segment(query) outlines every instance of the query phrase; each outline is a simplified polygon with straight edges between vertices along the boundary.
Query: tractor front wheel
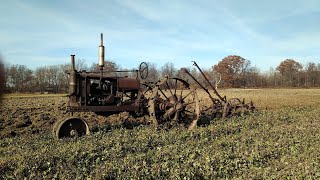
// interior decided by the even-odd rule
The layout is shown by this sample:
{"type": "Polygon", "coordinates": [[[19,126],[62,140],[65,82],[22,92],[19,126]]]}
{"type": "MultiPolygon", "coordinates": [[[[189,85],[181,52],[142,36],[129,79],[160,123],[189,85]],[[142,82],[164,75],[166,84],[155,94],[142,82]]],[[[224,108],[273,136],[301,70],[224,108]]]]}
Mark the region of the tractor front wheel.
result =
{"type": "Polygon", "coordinates": [[[89,127],[87,123],[84,119],[77,117],[72,117],[61,121],[56,122],[53,128],[53,129],[52,133],[54,137],[58,139],[67,138],[74,138],[90,134],[90,132],[89,127]]]}

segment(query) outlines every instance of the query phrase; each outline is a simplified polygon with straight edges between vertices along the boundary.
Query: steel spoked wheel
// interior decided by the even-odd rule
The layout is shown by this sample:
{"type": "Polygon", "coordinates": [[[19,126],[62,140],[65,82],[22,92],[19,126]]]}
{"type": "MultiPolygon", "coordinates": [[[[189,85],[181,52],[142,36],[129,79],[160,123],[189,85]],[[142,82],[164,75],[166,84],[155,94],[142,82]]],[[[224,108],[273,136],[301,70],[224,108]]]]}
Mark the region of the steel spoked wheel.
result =
{"type": "Polygon", "coordinates": [[[54,125],[53,132],[54,137],[58,139],[67,138],[74,138],[90,134],[90,132],[89,127],[87,123],[84,119],[76,117],[72,117],[61,121],[59,121],[54,125]]]}
{"type": "Polygon", "coordinates": [[[154,126],[160,125],[164,123],[172,123],[170,124],[179,123],[183,123],[189,129],[193,129],[197,124],[199,118],[200,110],[199,105],[199,101],[195,89],[191,89],[189,83],[179,78],[172,78],[166,77],[166,78],[158,82],[153,89],[152,95],[149,99],[148,108],[151,121],[154,126]]]}

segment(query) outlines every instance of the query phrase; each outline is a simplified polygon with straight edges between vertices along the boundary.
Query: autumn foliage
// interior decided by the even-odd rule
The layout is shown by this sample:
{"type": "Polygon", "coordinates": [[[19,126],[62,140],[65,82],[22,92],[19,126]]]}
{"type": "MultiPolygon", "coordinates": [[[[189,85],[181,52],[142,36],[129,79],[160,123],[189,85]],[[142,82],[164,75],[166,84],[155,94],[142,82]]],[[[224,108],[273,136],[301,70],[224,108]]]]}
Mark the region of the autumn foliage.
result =
{"type": "Polygon", "coordinates": [[[296,73],[300,71],[301,69],[302,71],[302,65],[294,60],[292,59],[287,59],[283,61],[282,61],[278,67],[277,68],[277,69],[282,75],[296,73]]]}
{"type": "Polygon", "coordinates": [[[226,57],[216,65],[214,65],[213,70],[221,74],[222,78],[222,85],[225,87],[241,86],[241,76],[243,72],[245,63],[246,63],[246,59],[245,59],[240,56],[235,55],[231,55],[226,57]]]}
{"type": "MultiPolygon", "coordinates": [[[[278,66],[274,68],[271,67],[269,71],[265,72],[261,72],[258,67],[252,66],[250,60],[244,58],[238,55],[231,55],[224,58],[215,65],[214,61],[207,67],[201,67],[204,73],[211,83],[219,88],[245,88],[288,87],[320,87],[320,62],[316,63],[310,62],[303,65],[296,60],[292,59],[286,59],[280,62],[278,66]]],[[[34,69],[29,69],[26,65],[8,64],[4,64],[3,70],[5,75],[0,77],[3,82],[4,88],[0,88],[5,92],[66,92],[68,87],[68,77],[65,72],[69,67],[69,63],[57,65],[45,66],[34,69]]],[[[158,67],[154,64],[149,62],[149,74],[147,81],[152,82],[156,82],[167,75],[171,77],[179,77],[189,82],[192,87],[200,88],[182,69],[186,68],[201,84],[206,84],[206,82],[198,70],[193,66],[191,62],[181,69],[177,69],[172,62],[165,63],[162,67],[158,67]]],[[[78,59],[76,62],[76,69],[92,71],[101,69],[94,63],[90,66],[87,65],[84,59],[78,59]]],[[[119,66],[116,62],[108,61],[105,64],[105,71],[124,70],[130,70],[119,66]]],[[[136,73],[108,73],[108,75],[127,76],[131,76],[135,77],[136,73]]]]}
{"type": "Polygon", "coordinates": [[[298,82],[300,77],[301,79],[300,72],[301,72],[303,67],[302,66],[301,64],[292,59],[287,59],[283,61],[282,61],[278,67],[275,69],[279,71],[283,78],[282,79],[288,87],[289,86],[296,86],[295,83],[297,80],[298,82]]]}

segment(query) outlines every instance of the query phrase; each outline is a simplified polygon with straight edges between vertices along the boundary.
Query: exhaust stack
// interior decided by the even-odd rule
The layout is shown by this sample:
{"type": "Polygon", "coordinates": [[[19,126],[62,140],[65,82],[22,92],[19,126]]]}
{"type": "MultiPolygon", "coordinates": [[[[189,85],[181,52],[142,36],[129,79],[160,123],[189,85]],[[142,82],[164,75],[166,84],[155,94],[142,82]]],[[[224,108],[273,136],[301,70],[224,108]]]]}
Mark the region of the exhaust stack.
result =
{"type": "Polygon", "coordinates": [[[71,65],[70,69],[71,71],[75,71],[75,55],[71,55],[71,65]]]}
{"type": "Polygon", "coordinates": [[[105,55],[105,49],[103,45],[103,34],[101,33],[100,41],[99,52],[99,60],[98,64],[101,70],[102,68],[103,70],[104,65],[105,55]]]}

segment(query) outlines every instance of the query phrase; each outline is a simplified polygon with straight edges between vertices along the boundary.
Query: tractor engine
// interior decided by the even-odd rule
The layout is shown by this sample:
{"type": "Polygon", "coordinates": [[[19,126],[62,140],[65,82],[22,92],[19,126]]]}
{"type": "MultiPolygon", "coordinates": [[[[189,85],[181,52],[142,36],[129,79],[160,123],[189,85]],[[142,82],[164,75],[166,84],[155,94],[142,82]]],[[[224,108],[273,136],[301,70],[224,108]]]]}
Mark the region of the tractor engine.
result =
{"type": "Polygon", "coordinates": [[[87,88],[90,89],[88,93],[89,100],[88,101],[88,105],[120,105],[131,99],[135,99],[138,93],[138,91],[140,87],[140,82],[136,79],[134,78],[125,77],[121,78],[115,79],[108,78],[110,79],[104,79],[101,84],[101,86],[99,80],[96,80],[92,79],[89,85],[91,87],[87,88]]]}
{"type": "MultiPolygon", "coordinates": [[[[103,37],[101,33],[101,40],[99,48],[99,57],[98,66],[100,69],[100,71],[87,72],[88,71],[77,71],[75,68],[75,55],[71,55],[71,64],[70,68],[67,72],[69,75],[69,95],[68,110],[72,112],[79,111],[108,112],[115,111],[113,112],[126,111],[136,111],[140,108],[143,97],[139,96],[141,90],[140,85],[140,81],[138,77],[138,70],[128,71],[108,71],[104,70],[104,54],[103,37]],[[117,72],[133,72],[137,73],[137,77],[118,76],[114,75],[112,76],[109,74],[117,74],[117,72]]],[[[142,72],[140,71],[140,77],[142,72]]],[[[144,68],[147,70],[147,67],[144,68]]]]}

